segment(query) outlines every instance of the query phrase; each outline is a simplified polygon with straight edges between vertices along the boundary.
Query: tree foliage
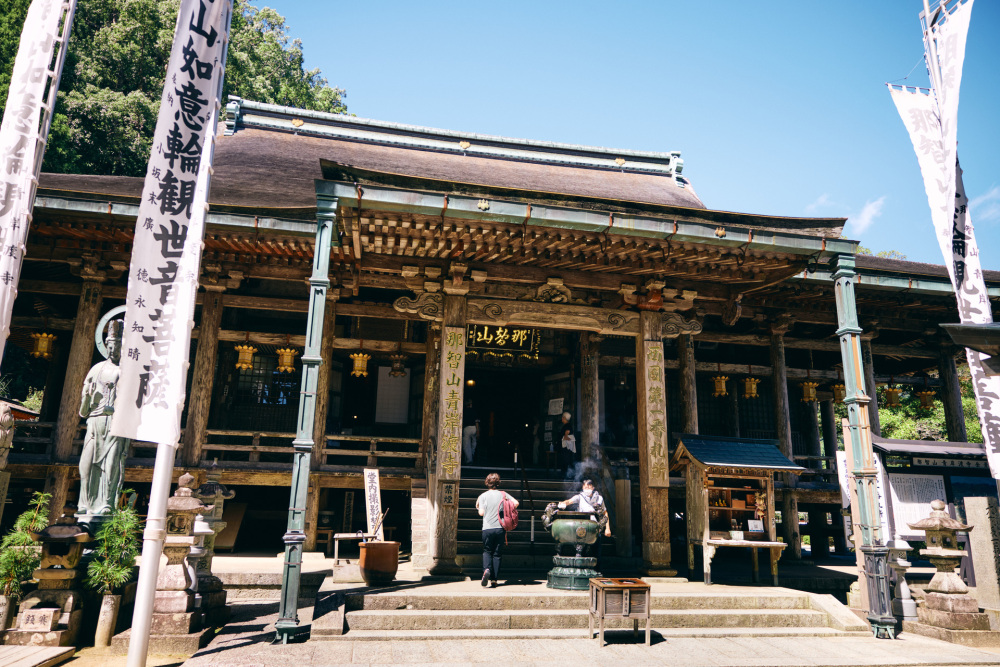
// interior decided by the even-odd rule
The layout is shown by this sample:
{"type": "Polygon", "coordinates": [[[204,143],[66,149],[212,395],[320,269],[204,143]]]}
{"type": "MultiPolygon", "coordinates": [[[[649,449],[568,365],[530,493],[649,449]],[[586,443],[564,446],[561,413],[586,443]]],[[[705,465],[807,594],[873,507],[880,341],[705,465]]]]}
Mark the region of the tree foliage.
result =
{"type": "Polygon", "coordinates": [[[14,599],[8,603],[15,604],[22,594],[23,585],[40,563],[40,556],[31,533],[36,533],[45,528],[48,522],[48,506],[52,495],[48,493],[35,492],[28,509],[17,518],[11,531],[0,542],[0,594],[14,599]]]}
{"type": "MultiPolygon", "coordinates": [[[[43,169],[51,172],[144,176],[148,160],[179,6],[178,0],[84,0],[78,5],[43,169]]],[[[272,9],[255,7],[247,0],[235,0],[224,93],[258,101],[336,113],[346,112],[343,90],[329,86],[319,69],[305,70],[301,41],[289,37],[284,18],[272,9]]],[[[29,0],[5,0],[13,7],[4,9],[0,23],[0,77],[5,101],[21,28],[29,0]]]]}
{"type": "MultiPolygon", "coordinates": [[[[140,551],[143,523],[134,508],[134,494],[132,502],[121,502],[96,534],[97,543],[93,558],[88,565],[85,582],[87,586],[105,595],[117,593],[132,579],[136,559],[140,551]]],[[[126,490],[121,497],[130,493],[126,490]]]]}
{"type": "Polygon", "coordinates": [[[906,260],[907,256],[895,250],[885,250],[874,252],[869,247],[858,245],[857,254],[897,260],[906,260]]]}

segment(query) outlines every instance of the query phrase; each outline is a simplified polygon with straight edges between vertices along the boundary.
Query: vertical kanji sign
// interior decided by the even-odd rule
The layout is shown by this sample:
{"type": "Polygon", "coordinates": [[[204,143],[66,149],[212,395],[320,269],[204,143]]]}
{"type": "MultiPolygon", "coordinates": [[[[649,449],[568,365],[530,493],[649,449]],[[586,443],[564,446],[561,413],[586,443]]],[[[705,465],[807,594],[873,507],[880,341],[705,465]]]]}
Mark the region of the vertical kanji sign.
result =
{"type": "Polygon", "coordinates": [[[215,132],[232,7],[230,0],[182,0],[136,226],[128,283],[120,383],[112,430],[117,435],[157,443],[176,442],[179,436],[203,238],[215,132]]]}
{"type": "Polygon", "coordinates": [[[646,340],[643,345],[645,363],[636,365],[645,373],[644,393],[640,408],[646,415],[645,424],[648,453],[649,487],[669,487],[669,473],[667,451],[667,421],[665,395],[664,359],[662,342],[646,340]]]}
{"type": "Polygon", "coordinates": [[[52,109],[47,107],[54,101],[61,71],[62,53],[56,58],[57,43],[64,54],[75,2],[65,3],[61,0],[34,0],[30,5],[22,31],[0,130],[0,269],[0,359],[10,330],[10,322],[31,219],[38,174],[41,166],[52,109]],[[60,21],[64,18],[62,34],[60,39],[60,21]],[[52,67],[54,57],[58,63],[52,67]]]}
{"type": "MultiPolygon", "coordinates": [[[[905,124],[918,159],[936,235],[955,293],[961,324],[982,324],[992,322],[992,312],[985,286],[979,254],[957,155],[957,111],[967,35],[974,0],[969,0],[963,4],[957,3],[947,12],[943,5],[934,26],[929,26],[926,42],[927,60],[935,90],[917,89],[890,85],[890,94],[905,124]]],[[[979,351],[966,350],[992,477],[1000,479],[1000,376],[987,376],[979,351]]]]}
{"type": "Polygon", "coordinates": [[[456,480],[460,478],[463,422],[463,407],[466,342],[465,327],[443,327],[442,338],[440,380],[437,473],[439,480],[456,480]]]}
{"type": "Polygon", "coordinates": [[[381,525],[382,509],[380,497],[380,488],[379,469],[364,468],[363,474],[365,489],[367,533],[376,535],[376,539],[380,541],[384,540],[384,527],[381,525]]]}

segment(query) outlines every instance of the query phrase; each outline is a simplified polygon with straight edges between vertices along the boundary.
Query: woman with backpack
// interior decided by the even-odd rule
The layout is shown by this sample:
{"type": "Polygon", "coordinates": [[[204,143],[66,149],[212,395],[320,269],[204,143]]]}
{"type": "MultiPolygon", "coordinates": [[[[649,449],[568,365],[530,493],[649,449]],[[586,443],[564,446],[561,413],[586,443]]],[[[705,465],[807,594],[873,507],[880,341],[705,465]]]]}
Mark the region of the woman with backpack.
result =
{"type": "Polygon", "coordinates": [[[490,473],[485,480],[486,491],[479,496],[476,502],[476,508],[483,519],[482,535],[483,545],[483,573],[481,582],[483,587],[487,586],[496,587],[501,564],[502,550],[505,540],[505,530],[502,523],[516,527],[516,509],[519,504],[517,500],[499,490],[500,478],[497,473],[490,473]],[[508,508],[506,517],[501,516],[504,504],[508,508]]]}

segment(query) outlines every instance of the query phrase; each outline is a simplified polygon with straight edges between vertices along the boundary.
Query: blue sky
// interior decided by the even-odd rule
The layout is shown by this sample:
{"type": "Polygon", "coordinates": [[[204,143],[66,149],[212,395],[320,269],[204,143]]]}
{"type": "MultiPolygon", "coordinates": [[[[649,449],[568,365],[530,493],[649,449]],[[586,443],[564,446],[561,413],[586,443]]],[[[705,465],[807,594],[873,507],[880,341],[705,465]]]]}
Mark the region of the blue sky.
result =
{"type": "MultiPolygon", "coordinates": [[[[842,216],[850,218],[845,234],[876,251],[895,249],[912,260],[943,263],[931,229],[929,209],[912,147],[884,84],[889,80],[927,86],[918,16],[920,0],[821,2],[482,2],[319,2],[296,0],[257,0],[285,15],[292,36],[303,39],[307,67],[320,67],[332,84],[346,89],[349,110],[359,116],[458,130],[630,149],[682,151],[686,175],[708,208],[788,216],[842,216]]],[[[1000,101],[996,69],[1000,61],[1000,2],[976,0],[968,41],[959,117],[959,153],[984,267],[1000,270],[1000,101]]]]}

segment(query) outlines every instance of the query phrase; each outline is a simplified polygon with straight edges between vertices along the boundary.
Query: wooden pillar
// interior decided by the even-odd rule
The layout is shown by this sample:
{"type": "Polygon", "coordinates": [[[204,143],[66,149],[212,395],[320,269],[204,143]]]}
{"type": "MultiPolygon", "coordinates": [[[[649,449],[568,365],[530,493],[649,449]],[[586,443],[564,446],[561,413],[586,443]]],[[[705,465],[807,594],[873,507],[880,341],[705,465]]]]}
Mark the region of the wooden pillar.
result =
{"type": "Polygon", "coordinates": [[[79,411],[84,380],[92,364],[95,347],[95,331],[100,315],[103,298],[103,286],[100,280],[90,279],[84,281],[78,307],[66,370],[55,433],[54,442],[55,446],[54,459],[60,461],[67,462],[72,454],[74,440],[77,434],[80,421],[79,411]]]}
{"type": "Polygon", "coordinates": [[[869,414],[869,420],[870,432],[877,436],[881,436],[881,431],[879,417],[875,377],[870,338],[864,336],[861,340],[861,352],[863,361],[864,373],[865,391],[870,400],[867,405],[867,409],[869,414]]]}
{"type": "Polygon", "coordinates": [[[694,351],[694,340],[691,334],[680,334],[678,341],[678,355],[679,359],[680,387],[683,420],[682,427],[684,433],[693,434],[699,434],[697,396],[696,369],[694,351]]]}
{"type": "Polygon", "coordinates": [[[592,464],[596,469],[600,460],[597,456],[597,450],[600,445],[600,415],[599,392],[599,352],[602,336],[584,331],[580,336],[581,364],[581,389],[579,422],[581,430],[581,459],[585,466],[592,464]]]}
{"type": "Polygon", "coordinates": [[[639,334],[636,339],[636,371],[640,485],[643,571],[650,576],[674,576],[677,572],[672,569],[669,528],[667,438],[669,431],[667,422],[661,315],[655,312],[640,311],[639,334]]]}
{"type": "Polygon", "coordinates": [[[319,506],[321,491],[319,483],[319,475],[314,473],[310,473],[308,480],[306,513],[304,530],[305,538],[303,545],[303,551],[315,551],[317,534],[319,506]]]}
{"type": "Polygon", "coordinates": [[[456,575],[462,572],[456,561],[457,547],[458,492],[461,477],[462,415],[464,407],[465,334],[466,330],[467,303],[464,295],[445,294],[440,353],[439,393],[432,397],[437,407],[437,426],[436,487],[432,503],[434,518],[434,534],[431,540],[430,564],[427,570],[433,575],[456,575]]]}
{"type": "Polygon", "coordinates": [[[833,400],[825,400],[820,403],[821,422],[824,456],[835,458],[838,450],[837,431],[835,415],[835,406],[833,400]]]}
{"type": "Polygon", "coordinates": [[[954,442],[967,442],[968,438],[961,398],[961,393],[953,349],[949,346],[942,346],[938,360],[939,376],[942,382],[941,397],[945,416],[948,440],[954,442]]]}
{"type": "MultiPolygon", "coordinates": [[[[805,420],[805,436],[808,448],[808,454],[811,456],[823,456],[823,450],[821,440],[819,427],[818,402],[807,401],[802,404],[802,413],[805,420]]],[[[807,467],[818,467],[818,462],[814,461],[807,467]]]]}
{"type": "Polygon", "coordinates": [[[51,466],[45,480],[45,492],[53,494],[49,504],[49,511],[50,521],[53,521],[60,516],[63,509],[67,502],[69,489],[72,482],[72,468],[68,466],[51,466]]]}
{"type": "Polygon", "coordinates": [[[630,479],[615,479],[615,491],[616,525],[612,527],[615,538],[616,552],[617,557],[632,558],[633,535],[632,526],[632,483],[630,479]]]}
{"type": "MultiPolygon", "coordinates": [[[[790,412],[785,354],[784,335],[790,327],[789,323],[782,322],[774,325],[771,331],[770,358],[772,366],[775,430],[781,451],[788,458],[794,462],[794,456],[791,437],[790,412]]],[[[801,559],[801,546],[798,519],[797,499],[794,492],[795,476],[790,474],[783,475],[784,488],[782,496],[782,533],[784,540],[789,546],[784,552],[792,559],[801,559]]]]}
{"type": "Polygon", "coordinates": [[[731,437],[740,437],[740,421],[739,398],[739,381],[734,378],[727,382],[728,388],[729,417],[730,421],[730,433],[731,437]]]}
{"type": "Polygon", "coordinates": [[[188,411],[183,436],[182,454],[185,467],[196,467],[200,465],[205,440],[218,354],[218,341],[223,305],[224,287],[211,285],[206,287],[202,305],[199,333],[194,365],[191,389],[188,398],[188,411]]]}
{"type": "Polygon", "coordinates": [[[431,321],[428,325],[425,347],[425,366],[422,417],[421,452],[425,456],[417,461],[417,470],[424,470],[425,478],[421,480],[414,479],[411,500],[411,518],[413,561],[414,567],[423,570],[429,570],[433,562],[430,556],[433,539],[436,533],[431,530],[436,527],[436,518],[437,514],[435,505],[436,469],[434,465],[426,466],[428,454],[434,461],[435,445],[437,436],[440,362],[439,356],[440,344],[440,324],[431,321]],[[419,493],[420,481],[423,487],[419,493]]]}
{"type": "Polygon", "coordinates": [[[323,336],[321,342],[321,355],[324,361],[319,365],[317,380],[318,386],[317,390],[313,440],[314,444],[311,459],[311,470],[318,470],[326,461],[323,451],[327,446],[327,420],[330,391],[330,380],[332,372],[332,368],[329,362],[333,357],[334,353],[336,310],[337,296],[328,296],[324,316],[323,336]]]}

